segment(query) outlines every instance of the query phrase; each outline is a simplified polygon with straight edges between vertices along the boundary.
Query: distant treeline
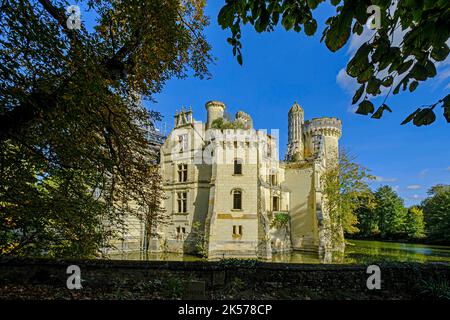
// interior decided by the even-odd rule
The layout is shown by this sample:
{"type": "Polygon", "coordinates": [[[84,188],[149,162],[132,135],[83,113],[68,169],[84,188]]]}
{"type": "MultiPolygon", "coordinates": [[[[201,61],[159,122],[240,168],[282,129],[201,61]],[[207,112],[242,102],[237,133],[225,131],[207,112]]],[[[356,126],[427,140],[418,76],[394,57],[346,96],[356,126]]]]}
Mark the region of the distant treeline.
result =
{"type": "Polygon", "coordinates": [[[372,201],[357,209],[355,213],[358,221],[357,226],[357,231],[352,234],[347,234],[348,238],[389,240],[393,240],[447,244],[450,244],[450,185],[435,185],[428,192],[428,197],[418,205],[406,208],[403,199],[389,186],[380,186],[373,194],[372,201]]]}

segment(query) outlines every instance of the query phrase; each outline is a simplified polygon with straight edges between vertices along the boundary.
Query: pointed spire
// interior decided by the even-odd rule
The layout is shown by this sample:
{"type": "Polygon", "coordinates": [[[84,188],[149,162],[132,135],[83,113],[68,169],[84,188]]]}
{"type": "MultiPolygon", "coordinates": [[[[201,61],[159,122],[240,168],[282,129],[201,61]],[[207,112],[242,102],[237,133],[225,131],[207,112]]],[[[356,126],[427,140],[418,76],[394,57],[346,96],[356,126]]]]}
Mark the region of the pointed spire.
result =
{"type": "Polygon", "coordinates": [[[291,108],[290,107],[289,113],[300,112],[304,113],[303,112],[303,110],[301,106],[295,101],[291,108]]]}

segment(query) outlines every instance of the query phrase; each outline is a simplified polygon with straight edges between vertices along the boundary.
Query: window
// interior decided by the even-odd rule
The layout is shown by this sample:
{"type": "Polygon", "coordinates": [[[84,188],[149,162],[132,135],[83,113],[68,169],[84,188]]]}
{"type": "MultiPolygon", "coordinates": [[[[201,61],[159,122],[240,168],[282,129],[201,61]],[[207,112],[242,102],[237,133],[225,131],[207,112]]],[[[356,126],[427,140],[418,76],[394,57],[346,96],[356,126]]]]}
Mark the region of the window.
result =
{"type": "Polygon", "coordinates": [[[234,148],[237,149],[238,147],[238,142],[236,141],[234,141],[234,148]]]}
{"type": "Polygon", "coordinates": [[[272,142],[270,138],[267,144],[267,157],[271,158],[272,156],[272,142]]]}
{"type": "Polygon", "coordinates": [[[242,237],[243,231],[242,225],[233,225],[233,237],[242,237]]]}
{"type": "Polygon", "coordinates": [[[236,210],[241,210],[242,208],[242,192],[239,190],[234,190],[233,193],[233,209],[236,210]]]}
{"type": "Polygon", "coordinates": [[[187,134],[181,134],[183,135],[179,135],[179,141],[180,149],[180,153],[183,152],[187,151],[188,143],[188,138],[187,134]]]}
{"type": "Polygon", "coordinates": [[[234,162],[234,174],[236,174],[241,175],[242,173],[242,161],[239,159],[235,159],[234,162]]]}
{"type": "Polygon", "coordinates": [[[273,205],[272,210],[275,211],[279,211],[280,205],[279,197],[275,196],[274,196],[272,200],[273,200],[273,204],[272,202],[273,205]]]}
{"type": "Polygon", "coordinates": [[[275,186],[277,185],[277,175],[275,174],[270,174],[269,177],[269,181],[270,185],[275,186]]]}
{"type": "Polygon", "coordinates": [[[184,239],[186,232],[186,231],[185,227],[181,227],[179,225],[176,229],[176,238],[179,239],[184,239]]]}
{"type": "Polygon", "coordinates": [[[183,191],[185,192],[177,192],[177,201],[178,213],[186,213],[187,211],[187,192],[183,191]]]}
{"type": "Polygon", "coordinates": [[[178,181],[181,182],[186,182],[187,180],[187,164],[178,164],[178,181]]]}

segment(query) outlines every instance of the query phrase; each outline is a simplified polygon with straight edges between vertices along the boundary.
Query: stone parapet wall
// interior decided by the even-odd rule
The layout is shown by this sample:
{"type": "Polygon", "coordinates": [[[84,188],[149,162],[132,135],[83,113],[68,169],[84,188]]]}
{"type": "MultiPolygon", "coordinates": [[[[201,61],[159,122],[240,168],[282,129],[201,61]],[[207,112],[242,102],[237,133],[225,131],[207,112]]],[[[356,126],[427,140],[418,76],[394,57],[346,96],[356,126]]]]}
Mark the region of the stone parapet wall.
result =
{"type": "Polygon", "coordinates": [[[36,299],[61,298],[73,298],[72,293],[76,293],[75,298],[124,298],[121,293],[127,292],[126,298],[190,298],[190,287],[193,282],[204,284],[203,299],[227,299],[231,298],[262,299],[396,299],[433,298],[430,294],[426,294],[426,283],[450,281],[450,267],[446,264],[380,264],[382,281],[381,290],[369,290],[366,285],[367,277],[367,265],[319,265],[272,263],[236,260],[224,260],[216,262],[178,262],[132,261],[78,260],[12,259],[0,259],[0,298],[32,298],[36,299]],[[67,277],[66,270],[69,265],[77,265],[81,268],[82,290],[67,290],[66,285],[67,277]],[[179,296],[173,296],[172,285],[177,288],[179,296]]]}
{"type": "Polygon", "coordinates": [[[303,127],[303,131],[305,135],[327,135],[340,137],[342,133],[342,123],[340,119],[329,117],[322,118],[314,118],[305,122],[303,127]]]}

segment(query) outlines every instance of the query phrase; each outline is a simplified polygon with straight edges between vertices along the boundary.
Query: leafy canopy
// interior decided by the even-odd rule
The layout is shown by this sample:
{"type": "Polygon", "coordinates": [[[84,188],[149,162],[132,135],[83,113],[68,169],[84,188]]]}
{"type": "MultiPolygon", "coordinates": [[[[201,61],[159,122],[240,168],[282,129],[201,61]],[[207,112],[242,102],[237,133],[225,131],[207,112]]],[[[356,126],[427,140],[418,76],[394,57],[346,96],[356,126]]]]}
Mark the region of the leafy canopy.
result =
{"type": "MultiPolygon", "coordinates": [[[[380,119],[385,111],[392,112],[391,108],[385,102],[391,93],[398,94],[400,90],[414,92],[420,83],[437,75],[436,64],[448,57],[450,49],[447,43],[450,36],[450,2],[446,0],[329,0],[227,0],[217,16],[220,27],[231,30],[231,36],[227,40],[230,44],[239,64],[243,64],[241,36],[241,25],[251,24],[258,33],[272,31],[279,23],[287,30],[304,31],[307,36],[314,36],[319,26],[313,14],[320,3],[328,2],[336,8],[336,14],[325,21],[326,26],[322,32],[322,39],[329,50],[335,52],[346,44],[352,34],[361,35],[368,20],[367,7],[374,5],[379,6],[381,15],[380,27],[366,43],[362,44],[348,64],[346,70],[348,75],[356,79],[360,85],[352,100],[353,105],[359,102],[356,114],[369,115],[375,119],[380,119]],[[368,97],[381,95],[383,86],[389,91],[382,104],[376,109],[368,97]],[[402,37],[400,44],[394,43],[394,32],[402,37]]],[[[450,94],[430,105],[419,107],[404,120],[402,125],[412,121],[415,126],[429,125],[436,120],[435,107],[442,107],[444,118],[450,123],[450,94]]]]}
{"type": "Polygon", "coordinates": [[[205,0],[140,0],[118,1],[95,0],[77,1],[79,5],[95,18],[94,27],[89,29],[83,22],[79,30],[67,27],[68,15],[64,9],[70,5],[68,1],[38,0],[34,1],[8,0],[1,3],[0,14],[0,254],[75,256],[91,256],[112,236],[105,225],[119,228],[126,214],[136,214],[147,222],[159,220],[159,173],[154,167],[156,155],[146,137],[146,131],[160,115],[145,109],[140,100],[141,95],[150,97],[161,89],[167,79],[187,76],[190,72],[199,77],[208,76],[207,64],[211,61],[210,48],[203,35],[203,29],[209,23],[203,12],[205,0]]]}
{"type": "Polygon", "coordinates": [[[379,229],[382,237],[391,237],[403,233],[405,229],[406,210],[404,207],[403,199],[399,197],[397,193],[389,186],[385,185],[378,188],[374,194],[376,203],[375,214],[379,220],[379,229]]]}
{"type": "Polygon", "coordinates": [[[333,245],[337,246],[344,241],[344,233],[351,234],[358,232],[356,211],[362,207],[368,205],[373,202],[373,196],[367,183],[368,180],[373,179],[368,170],[355,162],[355,157],[351,156],[344,150],[340,152],[339,161],[327,165],[327,169],[321,178],[321,182],[325,199],[325,204],[324,208],[330,217],[330,226],[333,245]]]}
{"type": "Polygon", "coordinates": [[[421,205],[423,209],[423,212],[426,224],[427,235],[429,239],[439,242],[443,242],[447,243],[450,242],[450,185],[437,185],[428,190],[429,197],[423,201],[421,205]]]}

